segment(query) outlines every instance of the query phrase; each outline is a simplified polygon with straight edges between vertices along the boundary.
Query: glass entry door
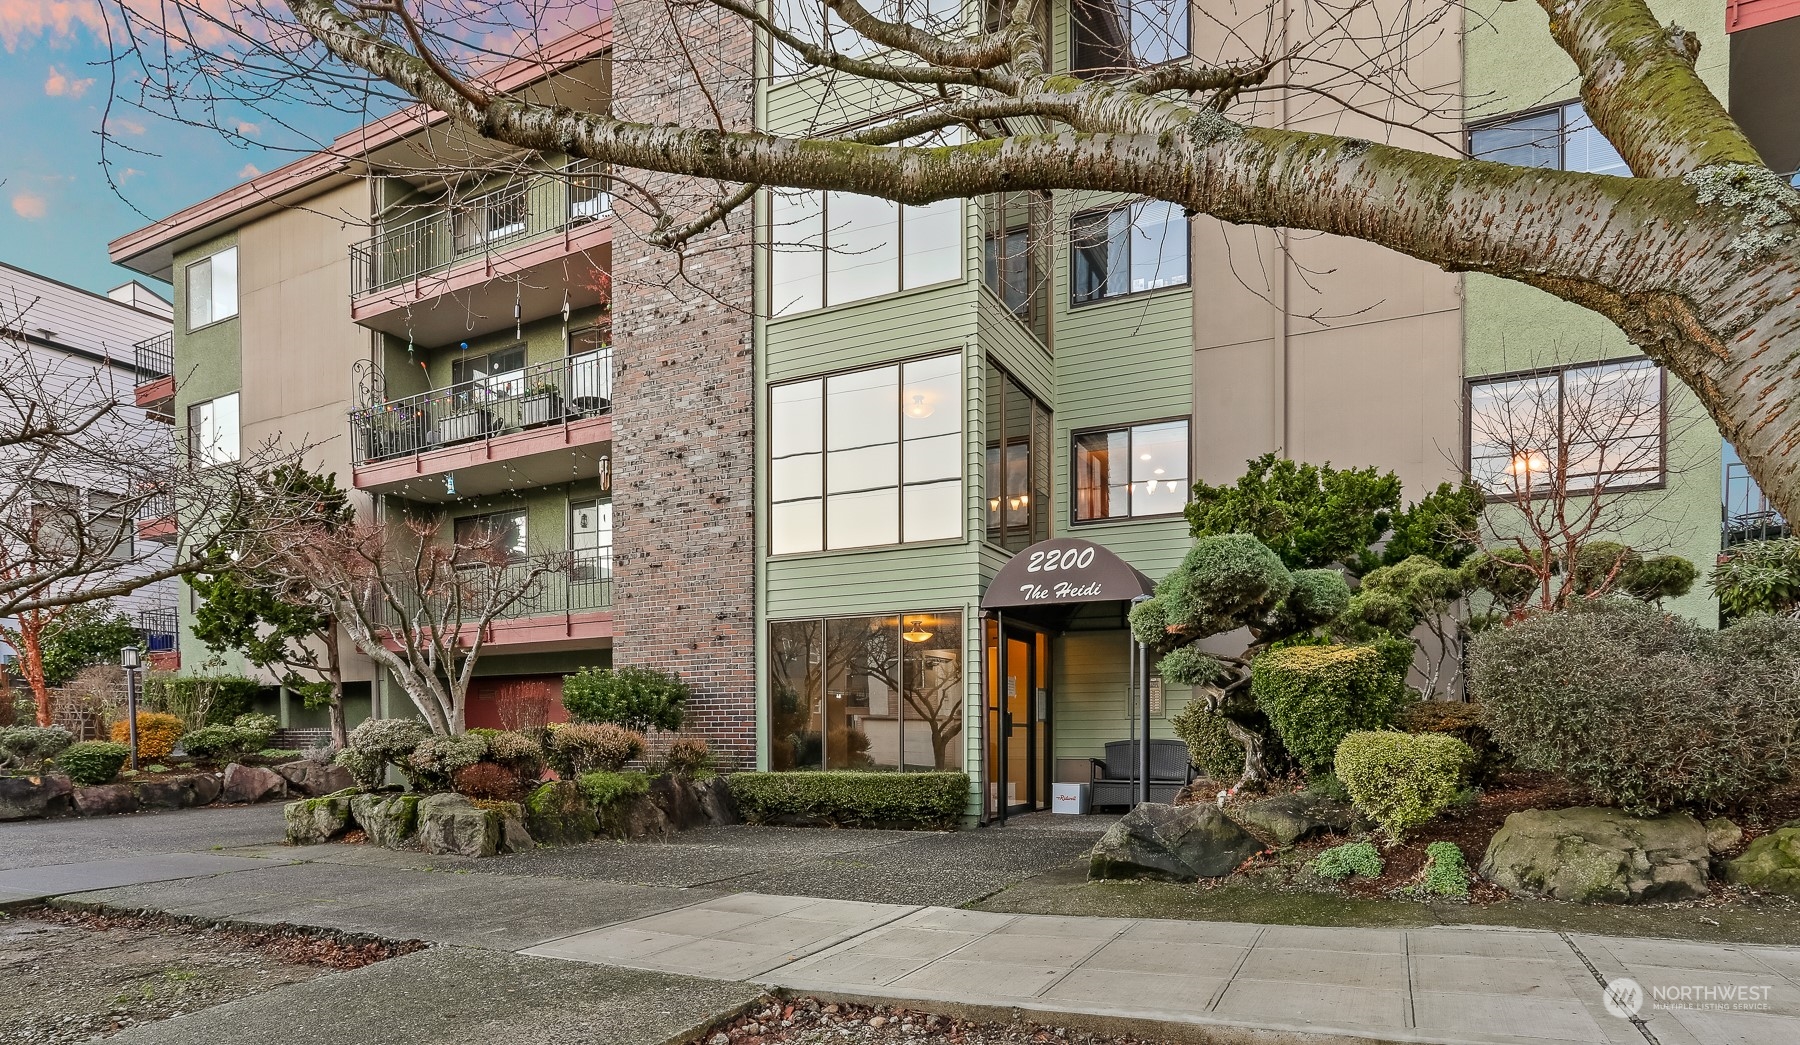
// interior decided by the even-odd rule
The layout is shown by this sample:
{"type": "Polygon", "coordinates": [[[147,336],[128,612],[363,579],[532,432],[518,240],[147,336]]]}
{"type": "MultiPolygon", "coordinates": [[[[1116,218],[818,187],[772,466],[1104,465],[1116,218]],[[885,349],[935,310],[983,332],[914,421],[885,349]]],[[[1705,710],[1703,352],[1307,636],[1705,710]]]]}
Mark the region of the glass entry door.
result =
{"type": "Polygon", "coordinates": [[[1050,801],[1049,638],[1046,634],[1009,625],[1005,630],[1004,659],[998,643],[999,629],[995,621],[986,622],[987,659],[986,704],[987,713],[987,812],[989,816],[1046,809],[1050,801]]]}

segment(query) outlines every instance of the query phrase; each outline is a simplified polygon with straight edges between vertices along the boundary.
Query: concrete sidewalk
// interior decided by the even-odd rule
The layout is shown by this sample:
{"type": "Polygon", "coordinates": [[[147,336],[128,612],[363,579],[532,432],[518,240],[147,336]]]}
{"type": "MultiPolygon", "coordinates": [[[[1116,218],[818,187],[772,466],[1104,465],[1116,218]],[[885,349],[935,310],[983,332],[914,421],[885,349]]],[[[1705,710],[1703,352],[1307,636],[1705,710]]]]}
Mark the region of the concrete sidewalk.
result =
{"type": "Polygon", "coordinates": [[[1580,937],[1538,931],[1452,928],[1407,931],[1020,915],[740,894],[562,938],[521,953],[665,972],[696,971],[837,998],[1027,1010],[1051,1022],[1073,1015],[1159,1023],[1178,1027],[1275,1031],[1301,1035],[1480,1045],[1542,1045],[1577,1042],[1617,1045],[1786,1045],[1800,1040],[1800,955],[1785,949],[1580,937]],[[1603,984],[1623,976],[1652,987],[1725,988],[1759,1008],[1728,1012],[1663,1007],[1647,996],[1637,1021],[1608,1013],[1603,984]]]}
{"type": "Polygon", "coordinates": [[[71,893],[178,880],[247,870],[266,869],[270,861],[198,853],[168,853],[15,868],[0,871],[0,909],[34,903],[52,897],[71,893]]]}

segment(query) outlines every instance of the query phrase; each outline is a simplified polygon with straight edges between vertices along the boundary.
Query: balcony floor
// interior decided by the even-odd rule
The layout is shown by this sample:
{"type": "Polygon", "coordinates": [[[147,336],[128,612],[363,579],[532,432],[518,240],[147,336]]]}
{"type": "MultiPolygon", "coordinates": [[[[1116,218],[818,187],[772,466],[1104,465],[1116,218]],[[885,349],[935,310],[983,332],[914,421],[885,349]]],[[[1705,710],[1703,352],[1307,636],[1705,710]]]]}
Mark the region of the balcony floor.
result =
{"type": "Polygon", "coordinates": [[[444,503],[532,487],[558,484],[610,475],[612,416],[604,415],[474,440],[424,452],[356,465],[352,476],[355,489],[429,503],[444,503]]]}

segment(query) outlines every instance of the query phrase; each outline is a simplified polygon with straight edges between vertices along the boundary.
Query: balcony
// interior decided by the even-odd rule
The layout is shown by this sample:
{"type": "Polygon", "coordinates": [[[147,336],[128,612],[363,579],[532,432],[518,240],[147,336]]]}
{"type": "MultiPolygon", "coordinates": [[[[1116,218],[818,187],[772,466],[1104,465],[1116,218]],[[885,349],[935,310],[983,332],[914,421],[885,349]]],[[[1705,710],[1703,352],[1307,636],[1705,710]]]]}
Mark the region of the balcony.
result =
{"type": "MultiPolygon", "coordinates": [[[[533,652],[578,643],[587,644],[612,638],[611,608],[613,584],[611,553],[576,555],[566,572],[541,574],[532,595],[515,604],[491,623],[484,641],[490,646],[507,646],[506,652],[533,652]]],[[[517,583],[526,567],[522,564],[500,570],[497,584],[517,583]]],[[[377,616],[389,630],[395,625],[394,607],[383,604],[377,616]]],[[[407,591],[407,583],[395,583],[395,591],[407,591]]],[[[398,648],[398,643],[390,638],[384,641],[391,648],[398,648]]]]}
{"type": "Polygon", "coordinates": [[[134,362],[137,373],[135,404],[154,419],[166,422],[173,422],[174,382],[174,357],[172,333],[166,333],[134,345],[134,362]]]}
{"type": "Polygon", "coordinates": [[[174,544],[178,537],[178,528],[174,510],[173,497],[166,495],[159,495],[146,500],[139,509],[142,513],[136,524],[135,532],[138,540],[164,544],[174,544]]]}
{"type": "Polygon", "coordinates": [[[435,208],[412,220],[380,227],[375,236],[351,246],[352,318],[360,324],[428,344],[481,334],[515,322],[515,314],[530,317],[553,314],[562,308],[566,291],[571,308],[588,307],[601,299],[594,275],[610,265],[612,199],[604,167],[581,160],[558,172],[526,178],[497,190],[435,208]],[[455,307],[432,307],[445,295],[454,299],[455,307]]]}
{"type": "Polygon", "coordinates": [[[612,384],[611,349],[603,349],[530,366],[509,374],[493,375],[350,412],[354,485],[358,489],[436,503],[585,478],[610,479],[612,384]]]}

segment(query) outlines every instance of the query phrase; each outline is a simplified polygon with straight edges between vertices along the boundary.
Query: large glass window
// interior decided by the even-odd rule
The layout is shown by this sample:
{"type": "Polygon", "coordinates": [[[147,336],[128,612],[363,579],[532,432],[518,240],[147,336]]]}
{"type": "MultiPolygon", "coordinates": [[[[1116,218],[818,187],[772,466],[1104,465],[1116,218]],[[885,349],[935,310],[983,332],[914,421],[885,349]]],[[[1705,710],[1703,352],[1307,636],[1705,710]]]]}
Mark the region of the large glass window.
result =
{"type": "Polygon", "coordinates": [[[918,771],[953,770],[963,767],[963,649],[961,615],[954,612],[911,612],[900,614],[772,622],[770,626],[769,684],[770,766],[777,771],[804,769],[918,771]]]}
{"type": "Polygon", "coordinates": [[[238,283],[237,248],[231,246],[187,267],[187,297],[188,329],[192,330],[238,315],[238,283]]]}
{"type": "Polygon", "coordinates": [[[1468,415],[1471,476],[1493,497],[1548,496],[1558,492],[1633,488],[1661,483],[1664,470],[1664,376],[1661,368],[1645,359],[1567,367],[1524,375],[1470,382],[1468,415]]]}
{"type": "Polygon", "coordinates": [[[1047,341],[1048,329],[1046,236],[1042,234],[1048,209],[1041,195],[1034,193],[1015,192],[989,195],[981,201],[984,226],[983,251],[983,282],[1016,318],[1042,341],[1047,341]]]}
{"type": "Polygon", "coordinates": [[[1474,158],[1523,166],[1576,171],[1630,177],[1631,171],[1609,141],[1594,127],[1581,102],[1577,101],[1545,109],[1509,116],[1470,128],[1469,151],[1474,158]]]}
{"type": "Polygon", "coordinates": [[[1189,228],[1181,208],[1163,201],[1141,201],[1107,210],[1087,212],[1076,216],[1070,223],[1072,303],[1077,305],[1189,283],[1189,228]]]}
{"type": "Polygon", "coordinates": [[[1081,522],[1168,515],[1180,512],[1187,504],[1190,482],[1189,422],[1184,419],[1073,433],[1073,465],[1074,521],[1081,522]]]}
{"type": "Polygon", "coordinates": [[[239,394],[233,393],[189,406],[189,448],[196,461],[203,466],[238,461],[240,448],[239,394]]]}
{"type": "Polygon", "coordinates": [[[788,315],[962,279],[963,216],[961,199],[949,199],[918,207],[900,205],[875,197],[855,194],[775,190],[771,202],[770,314],[788,315]]]}
{"type": "Polygon", "coordinates": [[[521,559],[527,554],[527,513],[524,507],[457,518],[453,524],[453,540],[458,545],[479,549],[490,549],[511,559],[521,559]]]}
{"type": "Polygon", "coordinates": [[[1073,0],[1070,7],[1071,31],[1070,69],[1075,72],[1120,72],[1149,67],[1185,57],[1190,53],[1189,28],[1189,0],[1073,0]]]}
{"type": "Polygon", "coordinates": [[[776,554],[959,538],[962,534],[962,432],[961,355],[956,353],[774,386],[770,401],[771,491],[770,548],[776,554]]]}
{"type": "Polygon", "coordinates": [[[988,369],[986,421],[987,431],[986,489],[987,493],[987,540],[1015,552],[1050,536],[1051,412],[1031,396],[1015,378],[990,362],[988,369]]]}
{"type": "Polygon", "coordinates": [[[451,385],[469,393],[486,393],[481,399],[505,397],[520,394],[523,390],[523,378],[526,365],[526,347],[519,345],[483,354],[458,356],[451,361],[451,385]]]}
{"type": "MultiPolygon", "coordinates": [[[[838,14],[829,10],[821,0],[773,0],[771,15],[776,25],[808,43],[822,46],[847,57],[865,57],[877,53],[880,48],[849,28],[838,14]]],[[[863,5],[880,18],[924,29],[953,32],[961,17],[961,0],[876,0],[863,5]]],[[[773,71],[777,77],[799,76],[815,69],[798,53],[784,44],[771,41],[773,71]]]]}

